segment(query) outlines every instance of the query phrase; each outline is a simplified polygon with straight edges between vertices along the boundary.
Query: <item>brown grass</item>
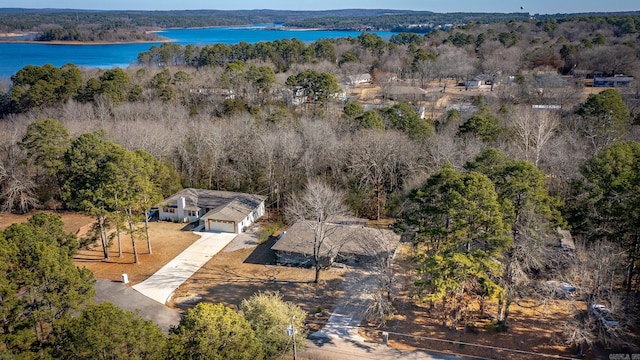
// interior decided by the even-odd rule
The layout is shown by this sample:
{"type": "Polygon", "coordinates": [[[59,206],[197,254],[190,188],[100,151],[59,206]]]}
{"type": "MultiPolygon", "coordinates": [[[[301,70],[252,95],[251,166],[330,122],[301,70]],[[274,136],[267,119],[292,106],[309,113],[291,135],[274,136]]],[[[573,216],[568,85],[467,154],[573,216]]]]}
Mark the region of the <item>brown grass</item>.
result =
{"type": "MultiPolygon", "coordinates": [[[[461,326],[455,332],[444,326],[437,310],[430,310],[427,304],[416,303],[413,299],[412,269],[407,248],[403,248],[398,257],[398,281],[402,283],[402,290],[396,294],[395,304],[398,315],[393,316],[383,329],[363,329],[363,335],[381,341],[381,331],[389,331],[389,345],[403,349],[426,349],[499,359],[523,359],[539,357],[482,348],[474,346],[449,343],[442,340],[457,341],[473,344],[494,346],[554,355],[571,356],[573,352],[561,343],[561,323],[569,314],[572,306],[582,306],[563,300],[555,300],[542,304],[531,301],[524,301],[512,305],[508,332],[498,333],[491,331],[490,318],[475,321],[475,330],[464,332],[461,326]]],[[[273,265],[273,254],[269,249],[273,243],[271,239],[257,247],[228,252],[223,251],[214,257],[176,291],[175,299],[196,298],[202,301],[221,303],[237,308],[244,299],[259,291],[279,291],[285,300],[298,304],[309,313],[308,322],[311,331],[319,330],[326,321],[343,292],[341,285],[345,269],[331,269],[321,273],[321,284],[313,284],[314,270],[273,265]],[[314,315],[317,309],[321,310],[319,316],[314,315]]],[[[150,224],[153,254],[148,254],[145,240],[137,241],[140,264],[133,264],[130,238],[123,233],[123,258],[117,258],[117,247],[114,243],[110,249],[111,260],[103,261],[100,246],[80,251],[75,260],[77,265],[89,268],[97,278],[120,280],[123,273],[127,273],[133,285],[140,282],[152,274],[196,240],[197,236],[189,231],[183,231],[184,224],[155,222],[150,224]]],[[[93,220],[80,214],[62,213],[66,231],[75,232],[93,220]]],[[[4,228],[13,222],[27,221],[28,216],[0,214],[0,228],[4,228]]],[[[195,302],[186,301],[169,304],[183,310],[195,305],[195,302]]],[[[495,314],[495,305],[487,308],[487,314],[495,314]]]]}
{"type": "MultiPolygon", "coordinates": [[[[44,211],[44,212],[61,216],[64,223],[64,230],[71,233],[78,235],[78,233],[83,227],[92,222],[91,218],[83,214],[72,212],[66,212],[44,211]]],[[[2,230],[14,223],[19,223],[26,222],[35,212],[27,214],[0,213],[0,230],[2,230]]]]}
{"type": "Polygon", "coordinates": [[[109,251],[110,259],[104,260],[102,247],[99,243],[95,243],[87,249],[81,249],[74,258],[76,265],[86,267],[91,270],[96,278],[118,281],[122,279],[122,274],[126,273],[132,285],[136,284],[146,279],[179,254],[200,237],[189,231],[183,231],[185,224],[178,224],[167,222],[150,222],[149,226],[152,254],[149,253],[145,237],[136,237],[136,243],[139,259],[139,263],[135,265],[132,247],[131,237],[125,232],[121,232],[122,249],[123,257],[118,257],[117,239],[113,239],[109,251]]]}
{"type": "MultiPolygon", "coordinates": [[[[240,305],[241,301],[260,291],[279,291],[285,300],[295,303],[308,312],[311,331],[319,330],[319,323],[326,321],[342,292],[341,286],[344,270],[340,269],[330,269],[322,272],[320,284],[313,284],[314,271],[310,269],[272,265],[274,259],[269,247],[274,243],[272,239],[255,248],[243,249],[231,252],[221,252],[213,258],[177,290],[174,298],[190,298],[197,297],[204,301],[220,303],[236,308],[240,305]],[[315,316],[317,310],[321,310],[320,314],[315,316]]],[[[185,309],[195,304],[189,302],[172,304],[181,309],[185,309]]]]}
{"type": "Polygon", "coordinates": [[[454,331],[449,323],[444,327],[439,303],[432,310],[428,304],[419,302],[414,299],[413,283],[414,273],[399,270],[412,268],[410,260],[410,246],[405,244],[400,250],[396,258],[398,280],[402,285],[402,290],[397,295],[394,302],[397,312],[382,329],[369,328],[362,333],[365,336],[380,342],[382,330],[389,332],[389,342],[391,346],[402,349],[428,349],[452,353],[498,359],[540,359],[543,355],[531,355],[488,348],[482,346],[498,347],[550,355],[573,356],[573,349],[568,349],[562,342],[562,322],[570,316],[573,307],[586,305],[566,300],[554,300],[544,303],[528,300],[521,301],[511,306],[509,320],[509,331],[497,333],[492,325],[494,314],[498,311],[495,302],[487,305],[484,318],[476,311],[472,330],[465,331],[462,323],[454,331]],[[467,344],[451,343],[453,341],[467,344]]]}

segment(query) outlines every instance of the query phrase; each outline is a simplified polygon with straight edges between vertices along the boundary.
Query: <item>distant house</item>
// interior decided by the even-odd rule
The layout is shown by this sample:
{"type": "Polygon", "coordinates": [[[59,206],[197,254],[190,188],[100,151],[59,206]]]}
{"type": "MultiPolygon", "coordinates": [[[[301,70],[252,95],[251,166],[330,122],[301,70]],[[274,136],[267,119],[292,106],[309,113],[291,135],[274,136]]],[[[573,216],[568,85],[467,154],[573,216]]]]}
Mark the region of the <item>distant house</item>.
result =
{"type": "Polygon", "coordinates": [[[233,90],[221,88],[195,88],[188,91],[196,96],[221,98],[225,100],[230,99],[232,100],[235,99],[235,94],[233,90]]]}
{"type": "Polygon", "coordinates": [[[301,105],[309,101],[306,93],[303,87],[302,86],[298,86],[292,91],[292,95],[291,104],[296,106],[301,105]]]}
{"type": "Polygon", "coordinates": [[[257,195],[233,192],[187,188],[164,200],[159,207],[159,220],[182,222],[199,222],[199,226],[206,231],[240,233],[259,218],[264,215],[265,209],[264,201],[265,197],[257,195]]]}
{"type": "Polygon", "coordinates": [[[368,73],[361,73],[363,74],[351,75],[347,76],[344,81],[345,84],[353,86],[358,86],[356,85],[370,83],[372,82],[372,78],[370,74],[368,73]]]}
{"type": "MultiPolygon", "coordinates": [[[[335,262],[353,265],[360,265],[387,258],[393,255],[400,241],[400,236],[389,230],[366,227],[366,219],[356,219],[337,223],[327,224],[326,231],[327,235],[320,249],[321,262],[328,264],[335,262]]],[[[306,266],[313,266],[314,238],[313,229],[309,221],[298,221],[287,230],[271,248],[276,253],[278,265],[306,266]]]]}
{"type": "Polygon", "coordinates": [[[567,79],[557,74],[553,73],[543,73],[534,75],[534,79],[538,87],[543,88],[554,88],[565,87],[567,84],[567,79]]]}
{"type": "Polygon", "coordinates": [[[479,87],[482,83],[482,81],[481,80],[477,80],[474,79],[470,80],[466,80],[461,84],[467,88],[472,87],[479,87]]]}
{"type": "MultiPolygon", "coordinates": [[[[306,103],[316,103],[317,99],[312,96],[308,94],[302,86],[296,86],[292,91],[291,104],[297,106],[302,105],[306,103]]],[[[329,95],[329,98],[338,99],[346,101],[346,93],[341,89],[337,92],[329,95]]]]}
{"type": "Polygon", "coordinates": [[[595,76],[593,82],[593,87],[630,87],[632,82],[635,78],[628,76],[617,76],[605,77],[599,76],[601,77],[595,76]]]}
{"type": "Polygon", "coordinates": [[[466,80],[460,83],[459,82],[459,86],[465,86],[466,88],[473,87],[479,87],[483,85],[491,85],[493,82],[493,76],[485,74],[480,74],[475,76],[471,79],[466,80]]]}
{"type": "Polygon", "coordinates": [[[363,107],[364,111],[375,110],[380,110],[389,107],[388,105],[384,104],[376,104],[366,103],[368,104],[364,104],[363,107]]]}
{"type": "Polygon", "coordinates": [[[533,106],[532,104],[532,109],[552,110],[561,110],[562,108],[562,106],[561,105],[545,104],[534,104],[533,106]]]}
{"type": "Polygon", "coordinates": [[[389,99],[395,100],[399,100],[410,99],[414,101],[423,101],[427,99],[428,92],[420,87],[410,86],[391,86],[386,92],[389,99]]]}
{"type": "Polygon", "coordinates": [[[470,104],[454,103],[456,104],[449,104],[445,107],[447,111],[452,110],[456,110],[462,113],[474,113],[478,111],[479,109],[477,106],[470,104]]]}

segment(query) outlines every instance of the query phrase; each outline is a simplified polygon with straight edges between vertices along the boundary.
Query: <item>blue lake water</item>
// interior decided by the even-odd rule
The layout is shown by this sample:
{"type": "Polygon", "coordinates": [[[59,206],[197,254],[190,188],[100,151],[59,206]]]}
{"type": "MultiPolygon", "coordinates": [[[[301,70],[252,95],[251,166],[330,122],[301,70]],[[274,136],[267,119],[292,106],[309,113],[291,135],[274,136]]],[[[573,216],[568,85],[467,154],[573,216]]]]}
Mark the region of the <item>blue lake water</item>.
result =
{"type": "MultiPolygon", "coordinates": [[[[115,67],[125,67],[136,62],[138,53],[146,51],[153,45],[161,45],[161,43],[105,44],[79,45],[67,45],[32,43],[2,42],[0,46],[0,77],[9,77],[27,65],[38,65],[51,64],[58,67],[68,63],[73,63],[79,66],[108,68],[115,67]]],[[[210,28],[202,29],[170,29],[158,33],[175,43],[183,45],[189,44],[202,45],[215,43],[234,44],[241,42],[253,43],[294,38],[304,42],[311,42],[325,38],[357,37],[361,33],[349,31],[299,30],[285,30],[262,26],[249,26],[245,27],[210,28]]],[[[376,32],[382,37],[387,39],[395,33],[389,32],[376,32]]]]}

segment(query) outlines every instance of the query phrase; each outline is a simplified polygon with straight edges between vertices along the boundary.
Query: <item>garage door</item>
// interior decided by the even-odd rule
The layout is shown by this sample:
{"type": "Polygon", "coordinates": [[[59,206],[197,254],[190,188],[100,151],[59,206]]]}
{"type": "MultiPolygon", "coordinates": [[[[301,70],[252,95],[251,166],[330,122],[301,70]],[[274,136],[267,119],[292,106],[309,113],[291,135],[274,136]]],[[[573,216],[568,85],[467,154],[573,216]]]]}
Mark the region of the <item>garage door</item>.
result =
{"type": "Polygon", "coordinates": [[[232,221],[226,221],[220,220],[208,219],[208,225],[209,231],[228,232],[233,233],[237,232],[235,230],[235,223],[232,221]]]}

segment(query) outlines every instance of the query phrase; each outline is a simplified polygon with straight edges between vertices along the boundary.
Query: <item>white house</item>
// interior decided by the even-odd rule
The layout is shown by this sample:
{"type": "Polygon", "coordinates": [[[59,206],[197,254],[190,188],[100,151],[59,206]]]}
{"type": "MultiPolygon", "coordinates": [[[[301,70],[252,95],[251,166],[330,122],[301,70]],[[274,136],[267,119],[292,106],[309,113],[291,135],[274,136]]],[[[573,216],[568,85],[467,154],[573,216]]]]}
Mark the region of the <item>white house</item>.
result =
{"type": "Polygon", "coordinates": [[[159,220],[182,222],[194,222],[198,221],[201,227],[208,231],[227,232],[239,234],[264,214],[265,210],[265,197],[257,195],[233,192],[187,188],[164,200],[159,206],[159,220]]]}
{"type": "Polygon", "coordinates": [[[364,84],[371,83],[372,79],[371,75],[368,73],[361,73],[363,74],[351,75],[346,76],[345,81],[344,79],[344,84],[354,86],[356,86],[360,84],[364,84]]]}

